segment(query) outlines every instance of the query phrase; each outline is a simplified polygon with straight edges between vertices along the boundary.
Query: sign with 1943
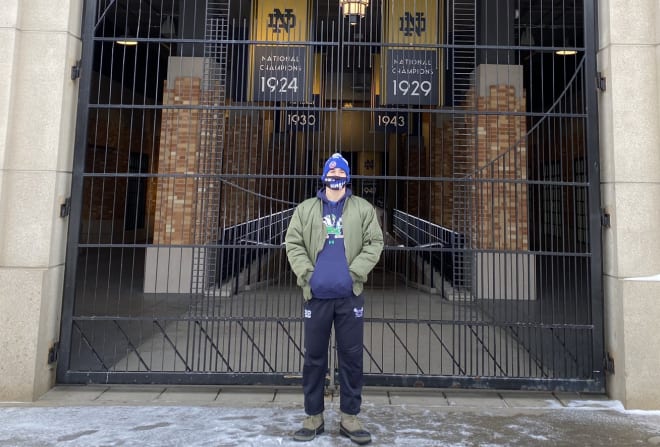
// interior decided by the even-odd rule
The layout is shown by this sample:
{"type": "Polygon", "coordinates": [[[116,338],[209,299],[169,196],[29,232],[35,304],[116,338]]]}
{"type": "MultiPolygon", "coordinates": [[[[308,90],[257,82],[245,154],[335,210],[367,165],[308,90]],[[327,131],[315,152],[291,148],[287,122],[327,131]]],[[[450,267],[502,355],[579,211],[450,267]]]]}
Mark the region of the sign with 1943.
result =
{"type": "Polygon", "coordinates": [[[308,90],[306,84],[307,58],[308,49],[304,47],[280,46],[254,46],[254,61],[253,100],[260,101],[306,101],[308,90]]]}
{"type": "MultiPolygon", "coordinates": [[[[373,123],[373,130],[376,132],[386,132],[405,133],[408,131],[409,123],[409,116],[408,112],[395,109],[384,111],[375,111],[373,115],[374,122],[373,123]]],[[[376,106],[380,108],[380,96],[376,94],[376,106]]]]}

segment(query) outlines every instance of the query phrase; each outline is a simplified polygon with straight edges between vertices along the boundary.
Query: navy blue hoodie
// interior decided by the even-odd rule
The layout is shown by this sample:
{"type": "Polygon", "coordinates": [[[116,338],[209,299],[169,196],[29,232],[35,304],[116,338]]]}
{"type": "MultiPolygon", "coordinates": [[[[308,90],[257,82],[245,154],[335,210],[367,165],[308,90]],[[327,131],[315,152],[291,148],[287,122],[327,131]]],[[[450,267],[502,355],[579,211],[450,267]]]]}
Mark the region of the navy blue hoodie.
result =
{"type": "Polygon", "coordinates": [[[345,201],[351,194],[350,189],[346,188],[346,194],[337,202],[333,202],[327,199],[324,188],[317,193],[317,197],[323,201],[323,221],[327,232],[326,241],[323,248],[317,258],[314,271],[310,280],[311,291],[314,298],[325,299],[343,298],[353,296],[352,287],[353,283],[349,271],[345,252],[342,219],[342,212],[345,201]]]}

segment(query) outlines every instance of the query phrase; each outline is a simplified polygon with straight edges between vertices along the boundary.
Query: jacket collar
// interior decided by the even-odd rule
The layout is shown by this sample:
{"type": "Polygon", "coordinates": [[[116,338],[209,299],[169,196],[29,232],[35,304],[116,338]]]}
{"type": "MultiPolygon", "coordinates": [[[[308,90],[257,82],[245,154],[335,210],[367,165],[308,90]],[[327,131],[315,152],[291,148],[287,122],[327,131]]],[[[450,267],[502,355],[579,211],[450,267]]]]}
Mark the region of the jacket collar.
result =
{"type": "MultiPolygon", "coordinates": [[[[319,198],[322,202],[327,203],[333,203],[326,197],[325,188],[325,186],[317,191],[317,198],[319,198]]],[[[352,191],[351,189],[347,187],[344,195],[339,201],[334,203],[340,203],[344,201],[351,196],[352,196],[352,191]]]]}

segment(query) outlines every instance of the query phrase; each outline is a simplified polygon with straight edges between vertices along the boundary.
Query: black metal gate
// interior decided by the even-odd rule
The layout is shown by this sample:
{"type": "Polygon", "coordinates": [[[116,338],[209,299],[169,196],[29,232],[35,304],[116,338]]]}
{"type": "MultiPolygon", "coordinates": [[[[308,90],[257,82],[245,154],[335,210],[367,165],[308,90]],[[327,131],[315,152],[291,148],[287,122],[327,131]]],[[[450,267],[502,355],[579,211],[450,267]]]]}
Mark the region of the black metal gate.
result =
{"type": "MultiPolygon", "coordinates": [[[[297,384],[302,370],[302,298],[287,264],[282,241],[294,206],[317,191],[322,163],[332,152],[341,152],[352,164],[352,189],[377,207],[387,246],[366,287],[365,377],[367,385],[488,387],[604,391],[603,340],[595,50],[595,0],[86,0],[83,24],[83,53],[58,380],[63,383],[297,384]]],[[[334,383],[335,358],[332,354],[329,382],[334,383]]]]}

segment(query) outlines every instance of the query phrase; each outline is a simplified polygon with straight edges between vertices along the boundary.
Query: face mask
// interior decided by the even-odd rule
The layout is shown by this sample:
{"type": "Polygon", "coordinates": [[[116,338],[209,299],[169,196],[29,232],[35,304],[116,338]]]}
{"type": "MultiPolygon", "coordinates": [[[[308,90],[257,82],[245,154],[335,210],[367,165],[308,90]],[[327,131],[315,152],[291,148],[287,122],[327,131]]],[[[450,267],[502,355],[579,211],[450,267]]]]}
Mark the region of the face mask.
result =
{"type": "Polygon", "coordinates": [[[336,190],[340,190],[347,184],[347,180],[346,177],[326,176],[324,180],[324,184],[331,189],[336,190]]]}

